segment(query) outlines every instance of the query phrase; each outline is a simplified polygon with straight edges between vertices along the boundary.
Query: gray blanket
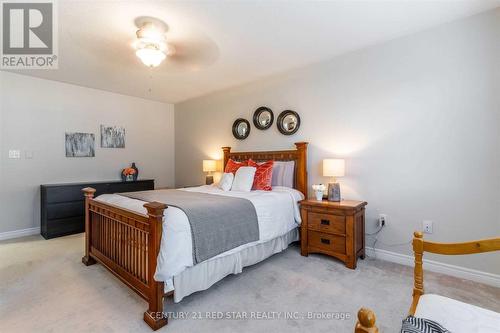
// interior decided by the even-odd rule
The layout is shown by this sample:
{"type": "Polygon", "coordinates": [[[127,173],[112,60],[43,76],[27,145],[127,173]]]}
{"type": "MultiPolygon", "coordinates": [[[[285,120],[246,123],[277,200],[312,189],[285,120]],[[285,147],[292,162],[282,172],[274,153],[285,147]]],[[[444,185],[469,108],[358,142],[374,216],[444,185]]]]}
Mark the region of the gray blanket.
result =
{"type": "Polygon", "coordinates": [[[119,193],[120,195],[148,202],[156,201],[181,209],[187,216],[191,227],[193,256],[193,260],[195,264],[206,260],[226,251],[259,239],[259,230],[256,211],[254,205],[247,199],[179,190],[154,190],[137,192],[119,193]]]}

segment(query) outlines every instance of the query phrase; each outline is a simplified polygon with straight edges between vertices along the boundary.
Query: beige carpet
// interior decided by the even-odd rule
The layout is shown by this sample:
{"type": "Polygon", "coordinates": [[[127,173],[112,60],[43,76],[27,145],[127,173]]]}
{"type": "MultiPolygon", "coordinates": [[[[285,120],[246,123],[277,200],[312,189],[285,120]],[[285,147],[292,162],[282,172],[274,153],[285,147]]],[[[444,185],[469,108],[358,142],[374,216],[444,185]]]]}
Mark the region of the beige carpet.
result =
{"type": "MultiPolygon", "coordinates": [[[[187,312],[191,319],[173,319],[159,332],[352,332],[358,307],[367,306],[376,310],[379,326],[383,332],[398,332],[398,327],[410,304],[412,283],[412,268],[369,258],[359,262],[358,269],[354,271],[347,269],[339,262],[325,256],[311,255],[307,258],[300,256],[297,246],[292,246],[288,250],[252,267],[246,268],[243,274],[228,277],[208,290],[191,296],[174,305],[170,299],[166,300],[166,311],[187,312]],[[231,312],[243,311],[249,316],[266,311],[278,312],[319,313],[345,312],[351,316],[347,320],[324,319],[311,320],[307,319],[193,319],[192,316],[214,311],[231,312]]],[[[98,264],[86,268],[81,262],[83,247],[83,235],[76,235],[46,241],[39,236],[35,236],[0,242],[0,332],[152,332],[142,320],[142,315],[146,308],[146,303],[98,264]]],[[[500,289],[429,272],[425,278],[427,290],[500,312],[500,289]]]]}

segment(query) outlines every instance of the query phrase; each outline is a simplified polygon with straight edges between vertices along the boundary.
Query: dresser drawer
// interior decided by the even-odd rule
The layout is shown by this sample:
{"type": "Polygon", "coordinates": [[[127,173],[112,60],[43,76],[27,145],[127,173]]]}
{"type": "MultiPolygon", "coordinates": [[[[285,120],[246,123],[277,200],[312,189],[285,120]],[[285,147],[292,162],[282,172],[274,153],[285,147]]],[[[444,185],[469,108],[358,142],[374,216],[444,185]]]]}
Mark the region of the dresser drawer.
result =
{"type": "Polygon", "coordinates": [[[113,181],[76,183],[64,184],[49,184],[40,186],[41,214],[40,229],[42,235],[45,239],[82,232],[85,228],[84,217],[85,213],[84,208],[84,196],[81,190],[86,187],[93,187],[96,191],[94,197],[107,193],[116,193],[137,191],[150,190],[154,190],[154,180],[145,179],[131,182],[113,181]]]}
{"type": "Polygon", "coordinates": [[[60,219],[48,220],[47,223],[47,232],[45,238],[52,238],[71,234],[83,232],[85,231],[85,216],[76,216],[74,217],[64,218],[60,219]]]}
{"type": "Polygon", "coordinates": [[[345,237],[313,231],[309,231],[307,236],[308,240],[309,247],[311,247],[330,252],[333,252],[342,254],[346,254],[346,241],[345,237]]]}
{"type": "Polygon", "coordinates": [[[308,229],[313,230],[330,233],[345,235],[346,231],[345,218],[344,216],[340,216],[328,214],[323,214],[319,213],[309,212],[308,215],[308,229]]]}

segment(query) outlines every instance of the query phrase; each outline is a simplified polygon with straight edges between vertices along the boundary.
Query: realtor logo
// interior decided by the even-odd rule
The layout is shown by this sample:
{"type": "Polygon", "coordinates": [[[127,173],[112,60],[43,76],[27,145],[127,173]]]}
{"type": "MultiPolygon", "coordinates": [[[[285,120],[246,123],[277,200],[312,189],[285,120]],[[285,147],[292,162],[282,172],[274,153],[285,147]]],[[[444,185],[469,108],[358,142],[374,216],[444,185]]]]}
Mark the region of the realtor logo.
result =
{"type": "Polygon", "coordinates": [[[5,69],[57,69],[57,54],[56,56],[57,45],[56,34],[57,30],[55,12],[55,4],[53,0],[37,1],[33,1],[28,2],[8,1],[3,1],[1,5],[2,17],[2,47],[1,64],[0,68],[5,69]]]}

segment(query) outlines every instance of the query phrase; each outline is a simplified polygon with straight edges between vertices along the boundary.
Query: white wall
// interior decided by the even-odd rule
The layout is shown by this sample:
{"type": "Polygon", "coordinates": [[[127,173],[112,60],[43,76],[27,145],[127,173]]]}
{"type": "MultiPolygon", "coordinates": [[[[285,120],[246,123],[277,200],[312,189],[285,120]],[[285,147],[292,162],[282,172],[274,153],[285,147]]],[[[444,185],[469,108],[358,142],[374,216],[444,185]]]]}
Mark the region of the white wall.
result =
{"type": "Polygon", "coordinates": [[[174,105],[150,101],[133,97],[5,72],[0,72],[0,146],[1,150],[0,167],[0,233],[40,226],[39,184],[84,181],[118,180],[120,170],[135,161],[140,171],[140,178],[154,178],[157,186],[174,186],[174,105]],[[65,158],[65,131],[73,131],[94,133],[96,140],[96,153],[94,158],[65,158]],[[99,128],[101,124],[125,126],[126,132],[126,149],[110,149],[100,148],[100,135],[99,128]],[[21,149],[21,159],[8,159],[8,149],[21,149]],[[33,152],[33,159],[25,159],[25,152],[33,152]]]}
{"type": "MultiPolygon", "coordinates": [[[[421,229],[421,221],[427,219],[434,221],[434,234],[426,238],[442,241],[462,241],[500,235],[500,152],[499,53],[500,9],[335,58],[329,61],[175,105],[176,139],[176,185],[199,184],[205,179],[201,169],[201,159],[222,157],[221,146],[230,145],[235,150],[264,150],[290,148],[295,141],[309,141],[309,184],[329,181],[320,174],[321,159],[329,157],[342,157],[347,159],[347,176],[341,179],[343,197],[367,201],[367,229],[373,232],[378,212],[388,214],[388,225],[380,235],[376,247],[405,254],[411,254],[410,242],[413,230],[421,229]],[[299,112],[302,119],[302,128],[292,137],[280,135],[275,126],[267,131],[260,131],[253,127],[248,140],[238,141],[231,136],[231,125],[236,118],[243,117],[251,121],[253,111],[260,105],[270,106],[277,116],[280,111],[290,108],[299,112]]],[[[500,275],[500,254],[489,254],[440,258],[436,260],[500,275]]]]}

